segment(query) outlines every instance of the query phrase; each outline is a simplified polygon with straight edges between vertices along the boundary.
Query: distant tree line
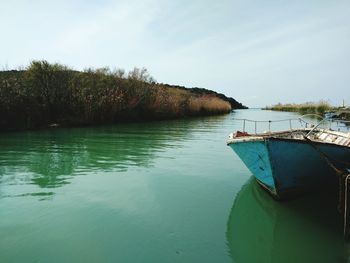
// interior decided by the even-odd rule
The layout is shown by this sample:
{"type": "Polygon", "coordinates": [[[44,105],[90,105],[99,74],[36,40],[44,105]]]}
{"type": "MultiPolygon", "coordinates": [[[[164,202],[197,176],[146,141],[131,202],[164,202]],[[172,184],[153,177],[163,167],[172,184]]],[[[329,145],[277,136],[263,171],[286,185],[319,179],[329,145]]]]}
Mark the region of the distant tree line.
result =
{"type": "Polygon", "coordinates": [[[226,113],[235,108],[244,108],[244,106],[233,99],[209,90],[196,88],[190,89],[182,87],[156,83],[145,68],[140,69],[135,68],[127,74],[123,69],[112,70],[108,68],[88,69],[82,72],[73,70],[61,64],[51,64],[46,61],[34,61],[24,70],[0,71],[0,130],[27,129],[46,127],[50,125],[61,125],[65,126],[110,123],[125,121],[175,118],[187,116],[218,114],[226,113]]]}
{"type": "Polygon", "coordinates": [[[272,106],[266,106],[265,109],[267,110],[282,111],[293,112],[297,112],[301,114],[318,114],[322,115],[327,111],[334,109],[328,102],[324,101],[320,101],[318,102],[308,102],[299,104],[293,103],[284,104],[280,103],[277,104],[272,106]]]}

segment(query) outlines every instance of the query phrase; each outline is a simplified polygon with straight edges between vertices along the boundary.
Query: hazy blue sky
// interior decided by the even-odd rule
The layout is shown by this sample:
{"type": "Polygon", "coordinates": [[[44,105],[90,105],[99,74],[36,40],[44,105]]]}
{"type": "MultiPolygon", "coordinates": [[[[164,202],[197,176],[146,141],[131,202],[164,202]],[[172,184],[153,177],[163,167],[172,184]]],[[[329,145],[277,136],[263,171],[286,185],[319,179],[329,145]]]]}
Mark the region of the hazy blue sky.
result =
{"type": "Polygon", "coordinates": [[[10,68],[27,65],[32,59],[44,59],[50,62],[59,62],[79,70],[89,67],[99,67],[106,66],[131,70],[134,66],[147,68],[155,79],[159,82],[212,89],[229,95],[249,106],[263,106],[276,103],[315,101],[324,99],[334,104],[340,104],[343,98],[350,105],[350,0],[307,0],[281,1],[257,0],[178,1],[146,0],[139,1],[125,0],[118,1],[100,0],[56,0],[8,1],[0,0],[0,30],[1,34],[0,51],[0,66],[10,68]]]}

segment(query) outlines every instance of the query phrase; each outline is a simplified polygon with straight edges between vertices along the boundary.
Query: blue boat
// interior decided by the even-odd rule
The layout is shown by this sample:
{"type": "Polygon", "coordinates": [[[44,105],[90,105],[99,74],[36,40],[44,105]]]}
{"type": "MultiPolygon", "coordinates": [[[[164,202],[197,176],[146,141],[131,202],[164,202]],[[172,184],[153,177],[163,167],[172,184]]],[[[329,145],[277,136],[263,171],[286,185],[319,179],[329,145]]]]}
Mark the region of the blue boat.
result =
{"type": "Polygon", "coordinates": [[[235,132],[230,135],[227,145],[231,147],[244,163],[257,180],[270,194],[277,199],[283,199],[293,197],[308,190],[332,183],[333,184],[337,182],[339,173],[350,168],[350,133],[334,131],[327,129],[319,129],[316,127],[311,128],[293,129],[284,131],[249,134],[245,132],[235,132]]]}

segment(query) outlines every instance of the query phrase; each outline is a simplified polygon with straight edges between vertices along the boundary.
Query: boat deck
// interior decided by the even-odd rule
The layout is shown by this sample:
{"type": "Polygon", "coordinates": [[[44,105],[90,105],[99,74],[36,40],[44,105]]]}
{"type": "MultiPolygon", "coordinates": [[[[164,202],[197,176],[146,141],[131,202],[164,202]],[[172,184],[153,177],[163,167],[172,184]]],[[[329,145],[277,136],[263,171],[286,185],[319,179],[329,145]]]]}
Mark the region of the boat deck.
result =
{"type": "Polygon", "coordinates": [[[346,133],[329,130],[319,129],[313,131],[311,128],[307,128],[303,129],[294,129],[282,131],[274,132],[269,132],[254,134],[250,134],[243,132],[239,132],[231,133],[227,142],[227,144],[248,141],[256,141],[271,138],[285,139],[300,140],[302,141],[308,139],[315,142],[324,143],[334,144],[336,145],[350,147],[350,132],[346,133]]]}
{"type": "Polygon", "coordinates": [[[323,142],[335,144],[342,146],[350,146],[350,133],[343,133],[332,131],[327,131],[329,130],[325,131],[320,131],[318,132],[320,133],[316,134],[315,139],[317,139],[323,142]]]}

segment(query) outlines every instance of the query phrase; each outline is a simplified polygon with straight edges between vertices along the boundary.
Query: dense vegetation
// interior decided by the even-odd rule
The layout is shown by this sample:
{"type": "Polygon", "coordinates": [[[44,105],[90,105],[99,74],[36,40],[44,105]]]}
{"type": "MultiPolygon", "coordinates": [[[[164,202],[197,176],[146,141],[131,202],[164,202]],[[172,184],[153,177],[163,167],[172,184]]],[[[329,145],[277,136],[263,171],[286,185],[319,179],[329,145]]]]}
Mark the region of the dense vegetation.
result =
{"type": "Polygon", "coordinates": [[[158,84],[148,73],[146,69],[135,69],[127,74],[122,70],[111,71],[107,68],[93,70],[89,69],[82,72],[72,70],[65,66],[58,64],[51,64],[45,61],[34,61],[24,70],[0,71],[0,130],[19,129],[30,129],[58,125],[70,126],[109,123],[138,120],[150,120],[182,117],[187,116],[203,115],[227,113],[234,108],[244,108],[244,106],[233,99],[209,90],[196,88],[192,89],[164,84],[158,84]]]}
{"type": "Polygon", "coordinates": [[[334,108],[328,103],[324,101],[321,101],[317,103],[310,102],[301,104],[283,104],[279,103],[275,105],[271,106],[268,106],[264,109],[270,110],[281,111],[298,112],[302,114],[318,114],[322,115],[327,111],[333,110],[334,108]]]}

